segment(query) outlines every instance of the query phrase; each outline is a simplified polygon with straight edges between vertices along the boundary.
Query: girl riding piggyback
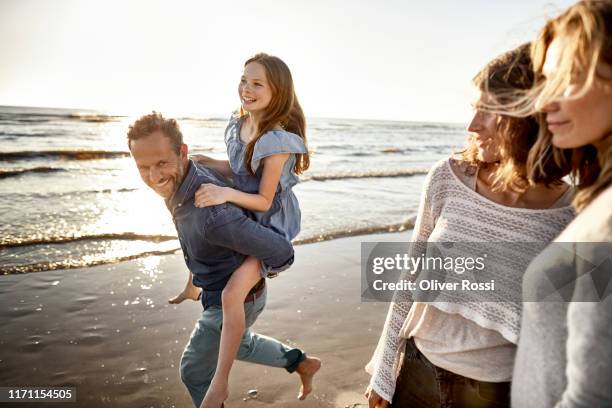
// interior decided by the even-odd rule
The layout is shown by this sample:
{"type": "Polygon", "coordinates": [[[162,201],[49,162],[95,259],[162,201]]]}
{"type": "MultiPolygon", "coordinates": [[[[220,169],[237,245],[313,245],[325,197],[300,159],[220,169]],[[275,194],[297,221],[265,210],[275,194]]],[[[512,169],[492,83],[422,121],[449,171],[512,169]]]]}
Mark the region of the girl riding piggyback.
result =
{"type": "MultiPolygon", "coordinates": [[[[298,175],[309,168],[309,159],[305,130],[305,118],[295,93],[292,77],[289,69],[283,61],[276,57],[261,53],[246,61],[238,89],[241,107],[230,119],[225,132],[225,140],[229,161],[215,160],[201,155],[195,159],[233,180],[235,188],[218,186],[213,184],[203,184],[195,195],[195,204],[199,207],[211,206],[229,202],[251,211],[259,223],[292,240],[300,231],[301,215],[298,201],[291,188],[298,183],[298,175]]],[[[250,255],[232,275],[222,294],[223,321],[219,359],[216,372],[202,406],[217,408],[228,395],[228,376],[245,328],[244,302],[250,290],[263,278],[276,276],[277,272],[265,265],[250,255]]],[[[302,379],[302,387],[299,398],[304,399],[311,389],[311,383],[302,379]]]]}
{"type": "Polygon", "coordinates": [[[209,160],[206,164],[234,180],[235,189],[216,186],[211,184],[205,185],[196,193],[196,206],[207,206],[230,202],[254,212],[259,222],[291,240],[299,233],[301,216],[298,201],[291,188],[298,182],[298,175],[309,168],[309,155],[306,145],[305,118],[295,93],[291,74],[286,64],[278,58],[261,53],[246,61],[238,90],[241,103],[241,109],[232,115],[225,132],[225,141],[230,162],[209,160]]]}

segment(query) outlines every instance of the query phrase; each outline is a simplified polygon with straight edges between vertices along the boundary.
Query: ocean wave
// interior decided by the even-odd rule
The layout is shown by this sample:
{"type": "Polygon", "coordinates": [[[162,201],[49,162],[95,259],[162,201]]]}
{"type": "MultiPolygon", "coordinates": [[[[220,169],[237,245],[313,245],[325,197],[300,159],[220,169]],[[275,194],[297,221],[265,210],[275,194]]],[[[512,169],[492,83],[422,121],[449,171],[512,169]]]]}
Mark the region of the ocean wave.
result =
{"type": "Polygon", "coordinates": [[[321,129],[326,129],[333,128],[334,130],[341,129],[349,129],[358,126],[358,125],[354,123],[342,122],[335,122],[331,121],[333,122],[328,122],[323,126],[321,126],[321,129]]]}
{"type": "Polygon", "coordinates": [[[65,115],[66,119],[77,120],[87,122],[93,122],[97,123],[104,122],[113,122],[122,120],[125,116],[98,114],[76,113],[72,114],[65,115]]]}
{"type": "Polygon", "coordinates": [[[35,167],[33,168],[24,169],[4,170],[0,170],[0,179],[12,177],[16,177],[31,173],[53,173],[67,171],[61,168],[47,167],[35,167]]]}
{"type": "Polygon", "coordinates": [[[125,116],[104,114],[92,112],[78,112],[74,113],[58,112],[44,111],[46,112],[4,112],[0,113],[0,121],[12,121],[20,123],[39,123],[60,120],[69,120],[98,123],[101,122],[109,122],[118,121],[126,117],[125,116]]]}
{"type": "Polygon", "coordinates": [[[3,152],[0,153],[0,161],[5,161],[28,160],[43,158],[51,159],[74,160],[88,160],[107,159],[128,157],[130,156],[129,152],[119,151],[89,150],[50,150],[48,151],[25,151],[3,152]]]}
{"type": "Polygon", "coordinates": [[[351,153],[347,153],[346,156],[359,157],[368,157],[376,155],[374,154],[376,153],[368,152],[353,152],[351,153]]]}
{"type": "Polygon", "coordinates": [[[156,242],[157,243],[172,240],[176,240],[177,236],[167,235],[155,235],[139,234],[131,232],[125,232],[123,233],[111,233],[95,234],[75,236],[58,236],[34,238],[16,238],[12,237],[4,238],[0,238],[0,248],[12,248],[37,245],[62,244],[90,240],[128,240],[156,242]]]}
{"type": "Polygon", "coordinates": [[[314,174],[301,178],[301,181],[323,181],[334,180],[370,178],[385,178],[408,177],[427,174],[429,170],[426,168],[410,168],[412,169],[396,170],[384,170],[376,171],[354,172],[335,173],[325,174],[314,174]]]}
{"type": "Polygon", "coordinates": [[[0,266],[0,275],[19,274],[35,272],[42,272],[51,270],[66,269],[72,269],[90,267],[127,261],[144,257],[167,255],[175,253],[180,247],[177,248],[157,251],[147,251],[135,254],[117,257],[110,259],[100,259],[96,260],[84,259],[67,259],[62,261],[50,262],[43,262],[21,265],[0,266]]]}
{"type": "Polygon", "coordinates": [[[414,228],[416,218],[415,214],[402,222],[390,224],[356,228],[346,228],[328,232],[312,237],[306,237],[302,239],[298,239],[291,242],[295,245],[301,245],[347,237],[383,233],[399,232],[414,228]]]}
{"type": "Polygon", "coordinates": [[[428,122],[404,122],[400,121],[396,122],[377,122],[372,121],[362,125],[367,128],[371,128],[395,130],[400,130],[404,131],[407,130],[411,131],[432,130],[452,131],[463,130],[465,127],[459,124],[428,122]]]}
{"type": "Polygon", "coordinates": [[[184,117],[179,117],[175,118],[177,121],[182,122],[186,122],[186,121],[199,123],[206,124],[215,124],[219,125],[220,124],[224,125],[228,122],[228,118],[206,117],[200,117],[186,116],[184,117]]]}
{"type": "Polygon", "coordinates": [[[392,147],[394,148],[385,148],[379,151],[382,153],[387,154],[406,154],[416,152],[424,150],[420,148],[421,147],[410,147],[398,148],[392,147]]]}
{"type": "Polygon", "coordinates": [[[68,197],[92,194],[90,195],[100,194],[104,194],[127,193],[137,191],[139,190],[136,188],[125,188],[113,189],[107,188],[109,189],[87,190],[78,191],[74,190],[70,191],[52,192],[39,193],[37,192],[13,192],[3,195],[0,199],[0,204],[5,200],[9,202],[12,200],[28,201],[32,199],[51,199],[59,197],[68,197]]]}
{"type": "MultiPolygon", "coordinates": [[[[41,272],[50,270],[84,268],[100,265],[117,263],[150,256],[156,256],[172,254],[180,250],[180,245],[174,247],[161,250],[151,250],[109,259],[92,259],[86,256],[78,259],[69,258],[59,261],[49,261],[18,265],[8,265],[0,266],[0,275],[17,274],[35,272],[41,272]]],[[[292,245],[302,245],[353,236],[405,231],[414,227],[416,216],[412,216],[402,222],[390,224],[356,228],[346,228],[331,231],[317,235],[294,240],[292,245]]],[[[102,234],[73,237],[58,237],[51,239],[32,239],[6,244],[0,244],[0,249],[33,245],[56,244],[63,244],[85,240],[118,240],[122,239],[133,240],[143,240],[153,242],[160,242],[178,239],[174,236],[158,235],[145,235],[133,233],[124,233],[120,234],[102,234]]]]}
{"type": "Polygon", "coordinates": [[[0,136],[6,138],[11,137],[9,138],[39,137],[64,136],[64,134],[63,133],[55,132],[35,132],[31,133],[13,132],[6,132],[0,131],[0,136]]]}

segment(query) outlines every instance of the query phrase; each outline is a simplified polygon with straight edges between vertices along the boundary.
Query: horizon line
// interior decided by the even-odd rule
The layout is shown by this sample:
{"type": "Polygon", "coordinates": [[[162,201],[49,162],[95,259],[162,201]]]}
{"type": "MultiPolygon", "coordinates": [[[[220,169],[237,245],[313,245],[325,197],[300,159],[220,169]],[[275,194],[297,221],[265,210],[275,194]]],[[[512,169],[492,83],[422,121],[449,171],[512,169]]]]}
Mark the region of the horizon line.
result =
{"type": "MultiPolygon", "coordinates": [[[[446,121],[409,120],[393,119],[369,118],[339,117],[329,116],[306,116],[307,119],[327,119],[346,120],[359,121],[382,122],[413,123],[422,123],[447,124],[461,126],[465,126],[465,123],[460,122],[446,121]]],[[[128,117],[131,114],[116,112],[112,112],[106,109],[97,108],[69,107],[45,106],[21,105],[10,105],[0,104],[0,108],[20,108],[43,109],[83,111],[92,112],[103,114],[110,116],[128,117]]],[[[226,118],[228,114],[223,114],[188,112],[179,113],[184,117],[190,117],[206,119],[219,119],[226,118]]]]}

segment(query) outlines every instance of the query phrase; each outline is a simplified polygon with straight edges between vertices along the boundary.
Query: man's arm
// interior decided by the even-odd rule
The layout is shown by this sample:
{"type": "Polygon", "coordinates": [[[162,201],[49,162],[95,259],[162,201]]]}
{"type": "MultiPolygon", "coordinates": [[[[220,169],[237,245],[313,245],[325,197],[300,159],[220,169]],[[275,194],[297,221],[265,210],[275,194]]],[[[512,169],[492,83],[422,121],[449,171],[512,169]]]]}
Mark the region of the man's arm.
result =
{"type": "Polygon", "coordinates": [[[243,210],[231,204],[226,203],[217,206],[204,208],[202,212],[210,209],[212,218],[204,227],[204,234],[206,239],[213,244],[229,248],[239,253],[256,257],[265,264],[275,269],[280,268],[292,262],[294,253],[291,243],[281,235],[247,217],[243,210]]]}

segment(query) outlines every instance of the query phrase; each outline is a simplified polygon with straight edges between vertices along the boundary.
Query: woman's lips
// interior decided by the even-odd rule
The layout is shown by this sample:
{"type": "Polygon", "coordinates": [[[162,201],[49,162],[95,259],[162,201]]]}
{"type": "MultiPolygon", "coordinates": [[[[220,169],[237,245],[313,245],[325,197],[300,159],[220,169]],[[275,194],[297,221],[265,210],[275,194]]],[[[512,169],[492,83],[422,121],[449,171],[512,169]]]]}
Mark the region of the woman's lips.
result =
{"type": "Polygon", "coordinates": [[[491,141],[491,138],[483,138],[478,137],[474,138],[475,143],[480,146],[487,144],[491,141]]]}
{"type": "Polygon", "coordinates": [[[553,133],[557,133],[562,132],[568,129],[572,122],[568,121],[548,121],[547,124],[548,129],[553,133]]]}

